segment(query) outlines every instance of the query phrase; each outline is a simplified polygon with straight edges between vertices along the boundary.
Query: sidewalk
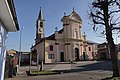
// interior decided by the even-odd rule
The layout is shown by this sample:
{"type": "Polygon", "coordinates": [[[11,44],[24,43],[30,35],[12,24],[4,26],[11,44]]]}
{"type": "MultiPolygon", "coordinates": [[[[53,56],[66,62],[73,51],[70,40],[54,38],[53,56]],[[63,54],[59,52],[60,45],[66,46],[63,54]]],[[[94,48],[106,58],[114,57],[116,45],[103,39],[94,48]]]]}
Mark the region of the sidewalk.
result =
{"type": "Polygon", "coordinates": [[[57,64],[56,66],[49,70],[71,70],[72,69],[72,65],[70,64],[57,64]]]}

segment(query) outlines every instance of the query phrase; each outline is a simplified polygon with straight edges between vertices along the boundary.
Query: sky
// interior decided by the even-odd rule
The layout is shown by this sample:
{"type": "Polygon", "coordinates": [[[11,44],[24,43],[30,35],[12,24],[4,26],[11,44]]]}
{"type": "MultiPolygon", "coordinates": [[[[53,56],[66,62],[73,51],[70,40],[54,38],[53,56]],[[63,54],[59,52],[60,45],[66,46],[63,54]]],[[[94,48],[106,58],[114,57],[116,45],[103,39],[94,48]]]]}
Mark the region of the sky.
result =
{"type": "MultiPolygon", "coordinates": [[[[21,30],[23,26],[24,29],[22,31],[22,46],[21,50],[27,52],[25,51],[30,51],[30,47],[34,44],[36,35],[36,21],[38,17],[40,9],[41,6],[42,8],[42,10],[45,21],[45,35],[46,37],[50,35],[55,32],[55,27],[59,27],[57,28],[60,29],[63,27],[61,21],[60,21],[61,19],[64,15],[65,12],[67,16],[68,15],[73,11],[73,6],[75,10],[81,17],[83,22],[82,23],[82,33],[85,32],[87,36],[87,40],[93,41],[96,42],[101,43],[106,41],[105,38],[98,37],[98,36],[92,29],[92,27],[94,26],[90,25],[91,20],[90,22],[88,14],[89,9],[88,4],[89,6],[92,0],[14,0],[15,7],[16,9],[17,17],[20,29],[21,30]]],[[[19,51],[20,39],[20,31],[16,32],[11,32],[8,34],[7,45],[7,49],[14,49],[18,51],[19,51]]]]}

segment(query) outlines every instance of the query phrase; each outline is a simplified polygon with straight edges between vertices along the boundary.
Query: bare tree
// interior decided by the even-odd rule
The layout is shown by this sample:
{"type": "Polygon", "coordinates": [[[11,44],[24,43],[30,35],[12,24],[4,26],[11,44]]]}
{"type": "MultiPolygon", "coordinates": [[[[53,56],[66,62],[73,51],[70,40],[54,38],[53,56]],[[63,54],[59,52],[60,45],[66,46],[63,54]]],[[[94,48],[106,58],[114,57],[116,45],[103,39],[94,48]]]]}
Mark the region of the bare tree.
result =
{"type": "Polygon", "coordinates": [[[94,24],[93,29],[95,31],[97,31],[97,29],[103,27],[102,32],[102,34],[105,34],[106,39],[108,43],[109,48],[112,62],[113,76],[113,77],[117,77],[119,76],[119,72],[117,58],[117,51],[114,43],[113,36],[113,30],[117,30],[120,29],[119,24],[120,24],[119,20],[120,22],[120,0],[93,0],[92,5],[90,8],[90,11],[89,16],[93,23],[94,24]],[[118,13],[119,15],[119,16],[117,15],[118,13]]]}

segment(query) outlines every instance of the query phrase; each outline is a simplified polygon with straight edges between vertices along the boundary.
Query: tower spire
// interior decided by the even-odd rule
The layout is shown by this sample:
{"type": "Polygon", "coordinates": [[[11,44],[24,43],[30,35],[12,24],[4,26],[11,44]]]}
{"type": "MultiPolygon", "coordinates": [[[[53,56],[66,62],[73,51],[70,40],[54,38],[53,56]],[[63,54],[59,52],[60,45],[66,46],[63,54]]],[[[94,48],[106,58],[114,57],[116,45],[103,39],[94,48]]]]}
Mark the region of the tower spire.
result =
{"type": "Polygon", "coordinates": [[[40,20],[44,20],[43,13],[42,12],[42,8],[40,6],[40,10],[38,18],[40,20]]]}
{"type": "Polygon", "coordinates": [[[73,7],[73,13],[75,10],[73,5],[73,7]]]}
{"type": "Polygon", "coordinates": [[[37,21],[35,22],[37,23],[36,26],[36,43],[38,43],[43,37],[44,39],[44,21],[45,21],[43,17],[42,10],[41,6],[40,9],[40,10],[37,21]]]}

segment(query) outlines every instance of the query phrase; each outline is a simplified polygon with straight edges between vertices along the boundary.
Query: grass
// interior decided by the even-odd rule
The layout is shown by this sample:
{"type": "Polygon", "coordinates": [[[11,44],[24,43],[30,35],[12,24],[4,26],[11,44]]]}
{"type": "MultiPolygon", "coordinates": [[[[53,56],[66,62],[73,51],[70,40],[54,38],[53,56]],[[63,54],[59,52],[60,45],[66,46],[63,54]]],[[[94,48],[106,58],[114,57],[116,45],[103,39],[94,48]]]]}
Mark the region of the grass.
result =
{"type": "Polygon", "coordinates": [[[120,77],[108,77],[110,78],[100,79],[103,80],[120,80],[120,77]]]}

